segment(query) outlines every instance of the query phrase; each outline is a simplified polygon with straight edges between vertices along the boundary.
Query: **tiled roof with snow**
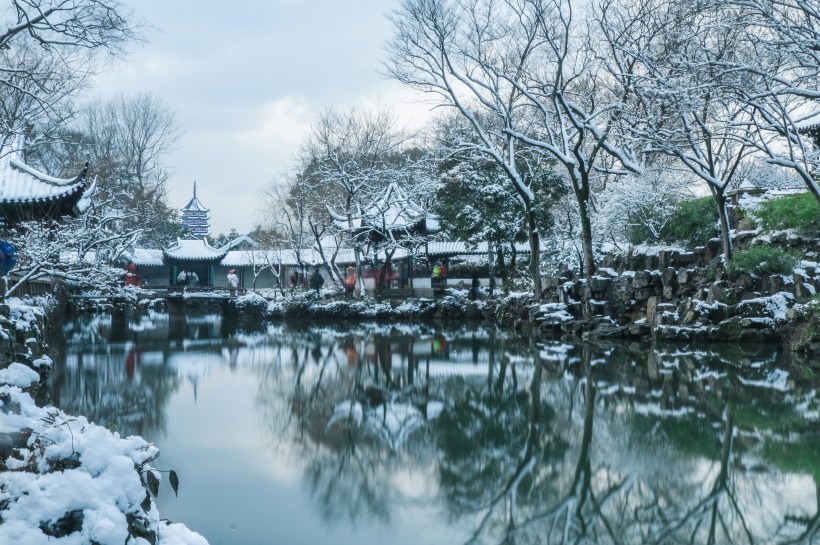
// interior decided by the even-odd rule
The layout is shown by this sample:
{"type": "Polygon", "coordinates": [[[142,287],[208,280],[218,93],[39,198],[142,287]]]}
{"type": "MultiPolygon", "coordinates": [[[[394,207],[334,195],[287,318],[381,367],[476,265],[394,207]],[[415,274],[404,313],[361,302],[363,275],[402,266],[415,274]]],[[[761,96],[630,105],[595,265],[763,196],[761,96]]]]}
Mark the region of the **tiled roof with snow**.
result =
{"type": "MultiPolygon", "coordinates": [[[[299,262],[296,251],[292,249],[260,249],[256,250],[234,250],[228,251],[224,258],[220,261],[220,265],[228,267],[257,266],[264,265],[268,263],[279,264],[286,266],[297,266],[299,262]]],[[[317,250],[307,247],[299,252],[301,263],[309,266],[322,264],[323,260],[317,250]]],[[[336,253],[335,261],[336,265],[347,265],[355,262],[353,249],[343,248],[336,253]]],[[[333,257],[333,249],[324,249],[325,258],[329,260],[333,257]]]]}
{"type": "Polygon", "coordinates": [[[820,125],[820,110],[795,123],[796,128],[799,130],[809,129],[820,125]]]}
{"type": "Polygon", "coordinates": [[[41,202],[59,200],[75,195],[84,189],[87,166],[77,177],[70,179],[63,179],[50,176],[27,165],[21,160],[19,139],[7,148],[0,149],[0,202],[41,202]]]}
{"type": "Polygon", "coordinates": [[[412,228],[425,218],[424,212],[411,201],[396,183],[390,183],[384,194],[369,205],[364,212],[364,218],[367,223],[381,227],[387,230],[412,228]]]}
{"type": "Polygon", "coordinates": [[[181,209],[182,211],[193,212],[197,211],[202,212],[208,212],[209,210],[203,206],[195,195],[189,202],[188,204],[181,209]]]}
{"type": "MultiPolygon", "coordinates": [[[[138,266],[163,266],[163,258],[182,260],[219,260],[219,265],[227,267],[263,267],[270,264],[292,267],[298,266],[300,262],[307,266],[322,265],[323,261],[319,252],[313,248],[305,248],[299,251],[298,259],[295,249],[263,249],[233,250],[215,249],[202,240],[183,239],[176,242],[174,246],[165,250],[136,249],[131,260],[138,266]]],[[[428,242],[427,252],[431,257],[454,256],[486,256],[488,251],[486,241],[471,247],[462,241],[445,241],[443,242],[428,242]]],[[[340,248],[335,255],[335,263],[339,266],[346,266],[355,263],[354,249],[350,248],[340,248]]],[[[405,259],[410,253],[406,248],[395,248],[392,259],[405,259]]],[[[516,244],[516,252],[523,254],[529,253],[530,249],[527,243],[516,244]]],[[[324,248],[325,259],[332,260],[335,248],[324,248]]],[[[425,250],[422,245],[414,254],[419,257],[425,256],[425,250]]],[[[380,251],[377,256],[380,261],[385,261],[385,251],[380,251]]],[[[363,259],[371,256],[362,254],[363,259]]]]}
{"type": "Polygon", "coordinates": [[[254,266],[264,266],[269,263],[279,263],[280,259],[289,260],[289,250],[277,250],[269,249],[267,250],[230,250],[220,262],[220,265],[233,267],[254,266]]]}
{"type": "Polygon", "coordinates": [[[170,259],[191,261],[196,260],[220,260],[228,253],[224,250],[214,248],[204,239],[177,239],[176,243],[172,246],[164,250],[165,257],[170,259]]]}
{"type": "Polygon", "coordinates": [[[260,244],[251,238],[247,235],[240,235],[226,244],[220,247],[221,250],[231,250],[241,245],[250,246],[256,248],[260,247],[260,244]]]}
{"type": "Polygon", "coordinates": [[[426,227],[428,231],[439,230],[438,221],[412,201],[396,183],[390,183],[383,194],[353,216],[349,225],[347,216],[338,213],[328,207],[328,211],[335,223],[345,230],[358,230],[365,226],[369,226],[375,230],[384,232],[406,230],[412,229],[426,220],[426,227]]]}
{"type": "MultiPolygon", "coordinates": [[[[428,242],[427,249],[428,254],[432,256],[447,255],[486,255],[488,252],[488,246],[487,242],[481,242],[474,246],[462,241],[446,241],[442,242],[428,242]]],[[[516,252],[521,253],[530,253],[530,248],[528,243],[519,243],[515,245],[516,252]]]]}
{"type": "Polygon", "coordinates": [[[131,261],[138,266],[163,266],[163,251],[161,250],[139,248],[134,250],[131,261]]]}

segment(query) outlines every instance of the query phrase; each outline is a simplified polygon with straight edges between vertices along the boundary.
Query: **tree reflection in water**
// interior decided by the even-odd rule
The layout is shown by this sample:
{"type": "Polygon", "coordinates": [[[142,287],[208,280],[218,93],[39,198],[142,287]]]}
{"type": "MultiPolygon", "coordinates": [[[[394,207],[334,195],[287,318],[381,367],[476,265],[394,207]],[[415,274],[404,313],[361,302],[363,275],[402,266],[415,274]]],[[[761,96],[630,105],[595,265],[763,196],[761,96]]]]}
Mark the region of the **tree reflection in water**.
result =
{"type": "MultiPolygon", "coordinates": [[[[306,478],[326,521],[379,519],[386,524],[405,507],[422,503],[446,513],[453,524],[472,526],[464,542],[478,543],[810,543],[817,537],[817,510],[788,498],[789,488],[776,464],[761,459],[772,440],[788,444],[784,429],[760,421],[771,410],[781,411],[776,421],[793,422],[801,418],[781,401],[793,394],[762,387],[757,380],[770,376],[777,356],[769,352],[751,355],[756,365],[740,366],[750,355],[723,357],[718,351],[675,348],[647,350],[647,346],[541,343],[505,337],[491,330],[453,332],[380,330],[371,334],[365,329],[316,328],[298,335],[288,332],[293,373],[268,377],[259,400],[265,406],[275,397],[287,402],[287,420],[280,419],[271,431],[304,459],[306,478]],[[733,413],[744,413],[740,429],[733,413]]],[[[280,412],[270,406],[266,415],[280,412]]]]}
{"type": "Polygon", "coordinates": [[[793,384],[785,371],[791,363],[771,347],[708,347],[539,342],[500,333],[491,328],[360,324],[273,324],[255,333],[205,318],[177,321],[152,316],[114,334],[111,322],[86,320],[67,330],[70,345],[62,347],[52,378],[52,396],[67,411],[88,415],[102,423],[115,422],[123,434],[162,430],[168,400],[188,374],[174,363],[182,351],[190,364],[212,356],[219,366],[249,365],[258,383],[256,403],[271,446],[289,466],[300,469],[325,524],[390,525],[409,511],[420,512],[456,533],[465,544],[571,544],[771,543],[808,545],[820,541],[817,502],[820,440],[816,429],[820,409],[815,390],[793,384]]]}

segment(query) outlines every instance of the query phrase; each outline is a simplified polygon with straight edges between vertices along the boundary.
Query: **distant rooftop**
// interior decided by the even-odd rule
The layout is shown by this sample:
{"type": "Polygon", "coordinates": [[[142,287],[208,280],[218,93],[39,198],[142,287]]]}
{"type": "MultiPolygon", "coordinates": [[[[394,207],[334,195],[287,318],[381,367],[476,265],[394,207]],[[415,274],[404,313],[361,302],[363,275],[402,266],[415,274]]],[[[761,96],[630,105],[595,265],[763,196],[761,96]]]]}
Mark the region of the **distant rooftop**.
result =
{"type": "Polygon", "coordinates": [[[169,259],[190,261],[199,260],[220,260],[226,255],[227,250],[214,248],[204,239],[177,239],[176,243],[164,250],[164,256],[169,259]]]}

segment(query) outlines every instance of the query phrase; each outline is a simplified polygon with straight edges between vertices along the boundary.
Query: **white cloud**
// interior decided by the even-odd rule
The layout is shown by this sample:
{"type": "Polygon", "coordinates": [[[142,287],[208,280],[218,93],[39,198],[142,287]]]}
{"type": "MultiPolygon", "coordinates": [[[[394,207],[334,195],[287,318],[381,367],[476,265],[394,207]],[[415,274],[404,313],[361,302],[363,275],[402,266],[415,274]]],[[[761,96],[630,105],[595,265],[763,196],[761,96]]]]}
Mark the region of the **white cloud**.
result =
{"type": "Polygon", "coordinates": [[[198,195],[211,210],[212,232],[227,232],[232,226],[243,232],[254,227],[261,189],[291,165],[305,131],[324,108],[371,108],[380,105],[392,107],[409,129],[418,129],[429,116],[429,105],[420,104],[416,94],[378,75],[381,47],[392,31],[383,13],[398,4],[398,0],[363,0],[351,3],[332,0],[248,0],[239,4],[202,0],[197,9],[164,0],[130,0],[139,15],[156,28],[145,47],[136,51],[128,61],[107,71],[98,78],[95,93],[105,98],[120,93],[150,92],[164,100],[175,113],[184,136],[177,151],[167,160],[173,174],[169,186],[169,204],[180,208],[190,199],[193,181],[197,181],[198,195]]]}

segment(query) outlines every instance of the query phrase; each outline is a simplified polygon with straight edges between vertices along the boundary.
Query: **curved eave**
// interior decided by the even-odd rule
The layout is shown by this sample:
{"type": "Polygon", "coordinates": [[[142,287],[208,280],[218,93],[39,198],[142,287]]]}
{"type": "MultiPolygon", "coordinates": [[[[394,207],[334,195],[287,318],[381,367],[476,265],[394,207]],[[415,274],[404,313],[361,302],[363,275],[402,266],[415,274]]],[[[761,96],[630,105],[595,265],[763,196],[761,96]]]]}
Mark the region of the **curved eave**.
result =
{"type": "MultiPolygon", "coordinates": [[[[73,206],[87,191],[88,180],[86,178],[88,170],[87,162],[81,172],[73,179],[59,179],[49,177],[12,158],[10,162],[12,167],[29,175],[46,185],[63,189],[47,195],[20,197],[0,196],[0,204],[21,204],[30,203],[34,204],[53,203],[64,201],[73,206]]],[[[93,189],[94,183],[90,188],[93,189]]]]}
{"type": "Polygon", "coordinates": [[[79,198],[83,196],[84,190],[84,185],[79,185],[64,192],[47,196],[21,198],[8,198],[0,197],[0,204],[30,204],[54,203],[62,201],[68,202],[74,199],[79,200],[79,198]]]}
{"type": "Polygon", "coordinates": [[[76,177],[66,179],[53,177],[41,172],[26,164],[22,161],[14,157],[9,159],[9,165],[13,168],[27,174],[48,185],[60,187],[63,186],[67,187],[80,183],[82,179],[86,176],[88,169],[88,162],[85,163],[84,167],[76,177]]]}
{"type": "Polygon", "coordinates": [[[193,197],[188,204],[180,209],[183,212],[195,212],[208,213],[210,210],[204,207],[197,197],[193,197]]]}
{"type": "Polygon", "coordinates": [[[207,257],[179,257],[171,255],[164,254],[165,259],[169,261],[199,262],[212,262],[217,263],[221,261],[225,256],[207,257]]]}

